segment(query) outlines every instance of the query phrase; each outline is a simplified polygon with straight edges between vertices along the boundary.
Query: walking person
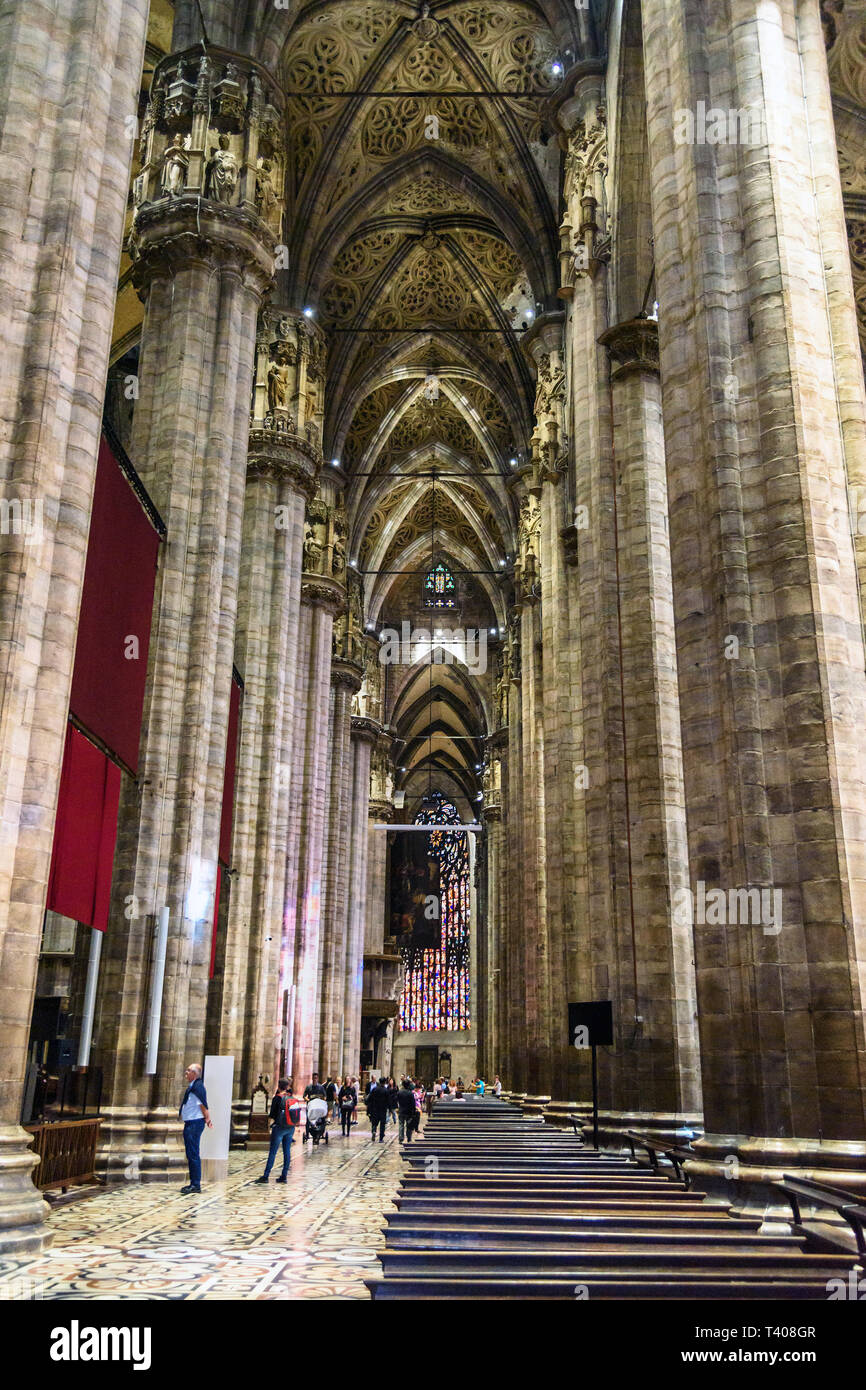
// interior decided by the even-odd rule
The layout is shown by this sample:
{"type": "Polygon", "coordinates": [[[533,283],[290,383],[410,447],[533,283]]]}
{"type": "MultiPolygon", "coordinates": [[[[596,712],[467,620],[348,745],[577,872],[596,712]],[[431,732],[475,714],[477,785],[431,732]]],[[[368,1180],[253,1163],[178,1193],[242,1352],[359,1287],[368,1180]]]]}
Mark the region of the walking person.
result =
{"type": "Polygon", "coordinates": [[[332,1118],[336,1120],[338,1117],[338,1103],[337,1099],[338,1087],[338,1083],[333,1078],[328,1076],[325,1086],[325,1096],[332,1118]]]}
{"type": "Polygon", "coordinates": [[[398,1089],[393,1077],[388,1078],[388,1104],[389,1116],[391,1123],[397,1123],[397,1115],[398,1089]]]}
{"type": "Polygon", "coordinates": [[[313,1073],[311,1081],[304,1090],[303,1096],[303,1100],[306,1101],[316,1097],[325,1097],[325,1088],[319,1083],[319,1073],[313,1073]]]}
{"type": "Polygon", "coordinates": [[[256,1183],[267,1184],[278,1151],[282,1148],[283,1158],[282,1171],[276,1182],[286,1183],[290,1164],[290,1148],[293,1141],[295,1128],[300,1118],[302,1101],[292,1095],[292,1086],[291,1079],[283,1078],[279,1080],[277,1092],[272,1101],[270,1111],[270,1118],[272,1122],[269,1151],[263,1175],[256,1179],[256,1183]]]}
{"type": "Polygon", "coordinates": [[[357,1104],[357,1095],[354,1087],[351,1083],[349,1077],[345,1076],[338,1094],[338,1104],[340,1112],[342,1133],[344,1137],[349,1137],[353,1121],[353,1114],[357,1104]]]}
{"type": "Polygon", "coordinates": [[[355,1105],[352,1112],[352,1125],[356,1125],[358,1123],[357,1116],[357,1110],[359,1095],[359,1085],[358,1078],[352,1075],[350,1082],[350,1084],[355,1094],[355,1105]]]}
{"type": "Polygon", "coordinates": [[[208,1111],[206,1091],[202,1079],[202,1068],[198,1063],[188,1066],[185,1073],[187,1085],[178,1113],[184,1124],[183,1135],[189,1173],[189,1183],[181,1188],[182,1194],[201,1193],[200,1139],[205,1127],[213,1127],[208,1111]]]}
{"type": "Polygon", "coordinates": [[[425,1094],[423,1083],[416,1081],[414,1087],[413,1096],[416,1108],[416,1113],[413,1119],[413,1132],[420,1135],[420,1127],[421,1117],[425,1094]]]}
{"type": "Polygon", "coordinates": [[[411,1081],[407,1078],[398,1092],[397,1099],[399,1122],[399,1142],[410,1143],[415,1127],[416,1108],[415,1097],[411,1081]]]}
{"type": "Polygon", "coordinates": [[[366,1100],[367,1113],[371,1121],[372,1130],[371,1139],[375,1143],[377,1127],[379,1131],[379,1141],[383,1142],[387,1120],[389,1104],[388,1092],[384,1076],[380,1077],[377,1083],[370,1091],[366,1100]]]}

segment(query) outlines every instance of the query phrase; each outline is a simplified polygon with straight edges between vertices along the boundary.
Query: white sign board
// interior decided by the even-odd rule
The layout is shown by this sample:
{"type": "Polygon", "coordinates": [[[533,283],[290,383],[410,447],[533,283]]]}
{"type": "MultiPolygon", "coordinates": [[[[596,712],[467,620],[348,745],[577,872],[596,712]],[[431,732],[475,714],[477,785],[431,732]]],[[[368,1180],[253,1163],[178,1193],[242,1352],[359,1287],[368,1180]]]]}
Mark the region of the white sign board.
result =
{"type": "Polygon", "coordinates": [[[205,1056],[203,1080],[207,1094],[209,1115],[213,1123],[213,1129],[206,1128],[202,1134],[200,1151],[203,1162],[203,1176],[212,1179],[227,1176],[229,1146],[231,1133],[231,1112],[233,1085],[234,1056],[205,1056]]]}

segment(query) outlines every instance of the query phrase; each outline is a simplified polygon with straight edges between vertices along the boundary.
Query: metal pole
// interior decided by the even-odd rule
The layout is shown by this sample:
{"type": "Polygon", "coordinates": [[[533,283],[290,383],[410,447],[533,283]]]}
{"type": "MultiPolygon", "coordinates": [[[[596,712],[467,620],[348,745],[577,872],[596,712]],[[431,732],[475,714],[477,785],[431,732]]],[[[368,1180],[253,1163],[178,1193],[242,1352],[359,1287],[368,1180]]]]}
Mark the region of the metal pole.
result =
{"type": "Polygon", "coordinates": [[[96,993],[103,935],[103,931],[92,928],[83,1007],[83,1013],[77,1063],[78,1068],[86,1068],[89,1064],[95,1008],[96,993]]]}
{"type": "Polygon", "coordinates": [[[296,984],[292,984],[289,991],[288,1013],[286,1031],[286,1074],[293,1077],[293,1050],[295,1015],[296,984]]]}
{"type": "Polygon", "coordinates": [[[156,936],[146,1050],[145,1075],[155,1075],[157,1068],[159,1039],[169,921],[169,907],[165,906],[161,909],[156,929],[156,936]]]}

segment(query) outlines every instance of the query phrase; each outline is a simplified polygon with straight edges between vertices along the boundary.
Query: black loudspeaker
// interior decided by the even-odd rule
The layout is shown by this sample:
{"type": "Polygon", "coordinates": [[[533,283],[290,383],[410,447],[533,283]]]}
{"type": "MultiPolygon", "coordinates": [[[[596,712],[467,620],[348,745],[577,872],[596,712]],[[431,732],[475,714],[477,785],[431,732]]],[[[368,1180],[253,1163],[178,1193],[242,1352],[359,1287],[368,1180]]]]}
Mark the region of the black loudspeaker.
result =
{"type": "Polygon", "coordinates": [[[593,1002],[570,1003],[568,1007],[569,1045],[575,1046],[576,1030],[580,1027],[586,1028],[588,1033],[583,1046],[609,1046],[613,1044],[612,1001],[598,1001],[593,1002]]]}

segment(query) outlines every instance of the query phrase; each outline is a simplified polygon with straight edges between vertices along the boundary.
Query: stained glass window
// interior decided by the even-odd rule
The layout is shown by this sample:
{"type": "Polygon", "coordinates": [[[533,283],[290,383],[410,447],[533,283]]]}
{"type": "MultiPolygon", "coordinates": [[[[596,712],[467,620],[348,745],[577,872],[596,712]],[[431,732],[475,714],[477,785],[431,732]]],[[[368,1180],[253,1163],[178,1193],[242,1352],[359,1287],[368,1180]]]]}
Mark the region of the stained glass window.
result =
{"type": "MultiPolygon", "coordinates": [[[[429,835],[429,853],[439,861],[441,939],[438,948],[420,950],[404,949],[405,977],[400,1006],[400,1031],[464,1030],[469,1028],[470,907],[469,859],[467,835],[436,831],[429,835]]],[[[461,823],[456,807],[438,792],[425,799],[427,803],[415,817],[415,823],[461,823]]]]}
{"type": "Polygon", "coordinates": [[[426,607],[441,608],[454,608],[456,604],[457,587],[453,576],[444,564],[439,563],[425,576],[424,585],[424,603],[426,607]]]}

